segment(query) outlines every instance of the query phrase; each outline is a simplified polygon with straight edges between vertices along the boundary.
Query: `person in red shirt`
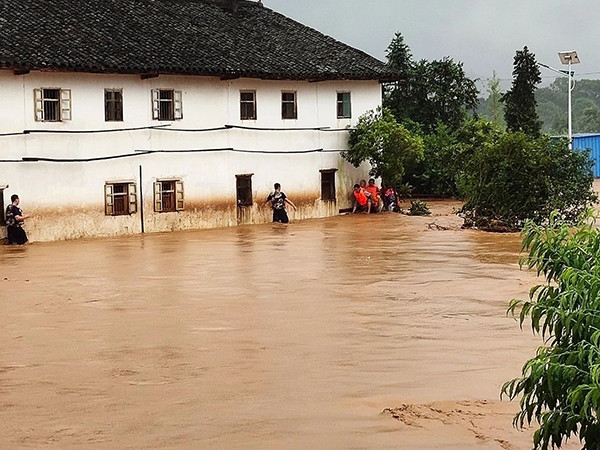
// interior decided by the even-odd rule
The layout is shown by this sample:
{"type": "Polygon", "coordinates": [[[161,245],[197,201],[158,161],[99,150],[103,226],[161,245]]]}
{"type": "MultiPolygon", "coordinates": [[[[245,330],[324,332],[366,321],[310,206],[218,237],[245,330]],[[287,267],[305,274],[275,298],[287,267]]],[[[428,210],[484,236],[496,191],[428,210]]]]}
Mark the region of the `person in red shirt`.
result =
{"type": "Polygon", "coordinates": [[[370,197],[372,202],[373,207],[375,211],[379,211],[381,202],[380,201],[380,189],[379,187],[375,185],[375,181],[372,177],[370,180],[369,178],[368,186],[365,187],[365,190],[370,193],[370,197]]]}
{"type": "Polygon", "coordinates": [[[365,192],[361,188],[359,184],[355,184],[353,191],[354,205],[352,213],[356,213],[357,211],[362,212],[366,210],[367,214],[370,214],[372,201],[365,195],[365,192]]]}

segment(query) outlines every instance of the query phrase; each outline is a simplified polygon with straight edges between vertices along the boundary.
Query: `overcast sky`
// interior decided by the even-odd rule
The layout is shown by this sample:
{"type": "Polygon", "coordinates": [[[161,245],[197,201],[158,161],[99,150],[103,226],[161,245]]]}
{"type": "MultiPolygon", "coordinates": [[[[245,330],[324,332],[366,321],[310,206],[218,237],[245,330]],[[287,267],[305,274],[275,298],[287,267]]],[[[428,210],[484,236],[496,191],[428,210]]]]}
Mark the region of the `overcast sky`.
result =
{"type": "MultiPolygon", "coordinates": [[[[385,50],[396,32],[401,32],[412,51],[414,59],[438,59],[447,56],[463,63],[468,76],[486,81],[496,71],[499,77],[507,80],[502,87],[510,86],[513,58],[516,50],[526,45],[536,56],[537,61],[558,68],[562,68],[556,52],[566,50],[577,50],[582,63],[575,67],[576,78],[600,78],[600,2],[595,0],[302,0],[263,0],[264,5],[385,61],[385,50]]],[[[552,72],[542,69],[545,85],[555,77],[552,72]]]]}

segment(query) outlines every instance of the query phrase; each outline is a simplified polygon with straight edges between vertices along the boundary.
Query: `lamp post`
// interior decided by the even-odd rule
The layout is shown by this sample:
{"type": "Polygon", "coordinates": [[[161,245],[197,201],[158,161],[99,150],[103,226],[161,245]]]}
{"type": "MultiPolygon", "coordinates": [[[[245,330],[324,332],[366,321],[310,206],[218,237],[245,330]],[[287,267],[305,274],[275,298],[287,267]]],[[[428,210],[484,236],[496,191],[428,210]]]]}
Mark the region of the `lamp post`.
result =
{"type": "Polygon", "coordinates": [[[568,141],[569,149],[573,149],[572,128],[572,92],[575,86],[574,77],[574,73],[572,70],[572,65],[580,63],[580,60],[576,51],[563,51],[558,53],[561,63],[568,66],[568,71],[556,69],[547,65],[539,63],[539,65],[546,68],[554,71],[562,75],[566,75],[568,78],[568,141]]]}
{"type": "Polygon", "coordinates": [[[572,149],[572,91],[574,88],[574,84],[573,73],[571,70],[572,64],[576,64],[580,63],[578,55],[576,51],[566,51],[562,52],[557,53],[563,65],[568,65],[568,77],[569,81],[568,92],[568,127],[569,149],[572,149]]]}

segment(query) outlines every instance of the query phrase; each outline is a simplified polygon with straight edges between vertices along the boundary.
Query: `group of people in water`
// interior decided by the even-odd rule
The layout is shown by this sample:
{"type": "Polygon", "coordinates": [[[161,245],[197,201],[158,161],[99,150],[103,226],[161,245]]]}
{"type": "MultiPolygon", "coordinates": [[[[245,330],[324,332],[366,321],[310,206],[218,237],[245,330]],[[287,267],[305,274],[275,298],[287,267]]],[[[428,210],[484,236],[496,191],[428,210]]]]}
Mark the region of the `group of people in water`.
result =
{"type": "Polygon", "coordinates": [[[366,180],[361,180],[359,184],[355,184],[352,193],[354,201],[353,206],[352,213],[363,212],[368,214],[383,211],[381,210],[392,211],[398,211],[398,197],[395,190],[389,186],[382,194],[382,190],[375,184],[375,181],[372,177],[367,184],[366,180]]]}

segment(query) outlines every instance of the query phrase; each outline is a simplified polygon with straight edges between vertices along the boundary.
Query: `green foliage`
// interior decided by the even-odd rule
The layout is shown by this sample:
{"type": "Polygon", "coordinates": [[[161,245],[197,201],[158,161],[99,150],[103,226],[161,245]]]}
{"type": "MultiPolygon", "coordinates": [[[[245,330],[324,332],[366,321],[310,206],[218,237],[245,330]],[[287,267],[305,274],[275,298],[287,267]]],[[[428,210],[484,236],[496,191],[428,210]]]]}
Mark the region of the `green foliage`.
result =
{"type": "Polygon", "coordinates": [[[525,45],[522,51],[517,51],[514,60],[513,80],[511,89],[506,92],[502,97],[502,101],[505,105],[505,119],[508,131],[517,132],[523,132],[535,136],[540,135],[542,125],[536,111],[536,102],[535,95],[536,85],[541,82],[541,74],[533,53],[532,54],[525,45]]]}
{"type": "Polygon", "coordinates": [[[408,215],[413,216],[427,216],[432,214],[426,202],[417,199],[412,201],[411,200],[411,205],[408,211],[408,215]]]}
{"type": "Polygon", "coordinates": [[[412,62],[412,55],[401,34],[397,33],[387,50],[388,64],[402,71],[407,77],[403,80],[386,86],[384,100],[384,106],[389,109],[398,120],[402,122],[406,120],[417,122],[426,131],[433,131],[439,123],[455,128],[459,127],[469,112],[476,110],[478,92],[474,81],[470,79],[465,75],[462,63],[458,63],[449,58],[431,61],[421,60],[417,62],[412,62]]]}
{"type": "Polygon", "coordinates": [[[410,164],[422,157],[423,151],[423,143],[422,139],[397,122],[389,111],[379,108],[375,111],[369,111],[359,118],[357,125],[349,133],[349,147],[347,151],[343,152],[342,156],[356,167],[366,161],[371,165],[371,176],[381,177],[386,185],[398,188],[402,185],[405,165],[410,164]]]}
{"type": "Polygon", "coordinates": [[[520,412],[515,416],[514,425],[518,427],[537,421],[540,425],[534,436],[534,448],[546,450],[551,446],[560,448],[569,438],[577,436],[588,450],[600,450],[600,232],[587,214],[575,229],[555,212],[552,216],[546,228],[529,221],[523,231],[523,249],[529,251],[529,256],[521,262],[545,277],[548,283],[531,289],[528,301],[512,300],[508,313],[519,314],[521,327],[528,317],[534,332],[542,335],[546,345],[538,350],[537,354],[523,366],[522,377],[506,382],[501,391],[511,399],[520,398],[520,412]]]}
{"type": "Polygon", "coordinates": [[[424,144],[424,156],[413,165],[406,166],[406,178],[409,183],[414,186],[414,192],[421,194],[428,194],[440,197],[454,197],[459,195],[457,183],[461,178],[466,166],[476,149],[484,145],[501,132],[489,121],[472,119],[464,122],[460,128],[453,130],[446,126],[440,124],[433,132],[423,136],[424,144]]]}
{"type": "Polygon", "coordinates": [[[535,138],[524,133],[498,133],[487,137],[480,133],[469,146],[463,146],[463,155],[464,167],[457,180],[458,189],[465,201],[463,211],[473,218],[476,226],[479,219],[496,220],[511,228],[521,228],[527,219],[539,223],[545,223],[553,210],[560,210],[566,220],[573,221],[597,199],[592,188],[593,181],[592,164],[587,153],[569,150],[565,140],[553,140],[546,136],[535,138]]]}

